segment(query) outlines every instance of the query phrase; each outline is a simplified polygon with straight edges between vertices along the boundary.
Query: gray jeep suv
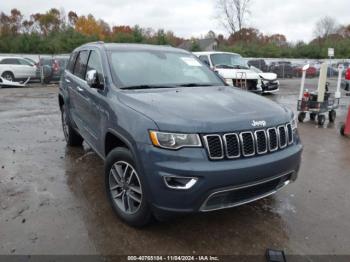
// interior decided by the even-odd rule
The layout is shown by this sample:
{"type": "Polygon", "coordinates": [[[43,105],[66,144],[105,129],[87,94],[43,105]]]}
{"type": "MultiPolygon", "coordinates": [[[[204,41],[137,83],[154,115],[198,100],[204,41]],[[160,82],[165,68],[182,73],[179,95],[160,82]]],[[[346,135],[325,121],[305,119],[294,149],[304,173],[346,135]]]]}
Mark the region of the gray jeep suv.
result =
{"type": "Polygon", "coordinates": [[[163,219],[173,215],[195,212],[204,212],[237,206],[268,196],[296,179],[300,164],[302,148],[299,138],[294,114],[289,110],[265,98],[226,85],[220,77],[189,52],[171,47],[133,44],[106,44],[99,42],[84,45],[73,51],[66,69],[60,81],[59,98],[64,135],[69,146],[80,146],[84,140],[105,162],[105,185],[108,198],[117,215],[128,224],[134,226],[145,226],[152,218],[163,219]]]}

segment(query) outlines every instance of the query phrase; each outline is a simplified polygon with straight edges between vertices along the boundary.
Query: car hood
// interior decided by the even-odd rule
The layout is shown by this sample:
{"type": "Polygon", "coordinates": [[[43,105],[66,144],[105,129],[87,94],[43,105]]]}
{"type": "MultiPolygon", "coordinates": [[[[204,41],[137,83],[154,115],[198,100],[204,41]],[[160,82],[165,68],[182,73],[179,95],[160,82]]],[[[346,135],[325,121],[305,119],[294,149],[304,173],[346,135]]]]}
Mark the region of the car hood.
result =
{"type": "Polygon", "coordinates": [[[275,80],[277,79],[277,74],[273,73],[259,73],[260,76],[265,80],[270,80],[268,81],[275,80]]]}
{"type": "Polygon", "coordinates": [[[232,87],[226,86],[220,87],[190,87],[163,89],[141,90],[125,90],[119,93],[119,98],[120,102],[150,118],[156,123],[160,130],[165,131],[192,133],[200,133],[227,132],[253,129],[252,124],[253,120],[258,121],[266,120],[267,126],[275,126],[290,121],[291,117],[291,113],[286,109],[267,99],[258,95],[232,87]]]}
{"type": "Polygon", "coordinates": [[[214,69],[224,78],[233,79],[241,78],[252,79],[259,79],[259,75],[255,72],[248,69],[225,69],[218,68],[214,69]]]}

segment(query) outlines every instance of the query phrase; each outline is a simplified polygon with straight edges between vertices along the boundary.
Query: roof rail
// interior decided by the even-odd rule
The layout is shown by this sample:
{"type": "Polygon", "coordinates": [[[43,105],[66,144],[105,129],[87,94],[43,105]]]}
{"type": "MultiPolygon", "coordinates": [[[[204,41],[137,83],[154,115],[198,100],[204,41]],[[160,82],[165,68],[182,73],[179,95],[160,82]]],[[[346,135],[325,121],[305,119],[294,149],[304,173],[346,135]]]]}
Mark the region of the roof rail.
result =
{"type": "Polygon", "coordinates": [[[96,41],[94,42],[89,42],[84,44],[84,45],[95,44],[104,44],[104,41],[96,41]]]}

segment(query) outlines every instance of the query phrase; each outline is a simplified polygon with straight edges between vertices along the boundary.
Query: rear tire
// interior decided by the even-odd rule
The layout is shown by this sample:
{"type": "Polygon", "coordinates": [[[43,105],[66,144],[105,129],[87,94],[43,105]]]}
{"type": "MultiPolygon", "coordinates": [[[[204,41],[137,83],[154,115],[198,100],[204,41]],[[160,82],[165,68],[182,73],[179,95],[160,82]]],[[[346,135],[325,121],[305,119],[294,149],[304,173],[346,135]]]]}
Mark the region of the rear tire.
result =
{"type": "Polygon", "coordinates": [[[83,138],[73,129],[70,123],[69,119],[67,115],[67,111],[65,106],[63,105],[61,108],[61,118],[63,131],[66,142],[68,146],[74,147],[81,146],[83,142],[83,138]]]}
{"type": "Polygon", "coordinates": [[[119,147],[112,150],[107,156],[105,164],[105,184],[107,196],[115,213],[127,224],[134,227],[144,227],[152,221],[152,214],[151,209],[148,203],[147,196],[142,175],[137,168],[131,153],[128,149],[119,147]]]}
{"type": "Polygon", "coordinates": [[[2,75],[3,78],[9,81],[11,81],[11,82],[15,80],[14,76],[12,72],[4,72],[2,75]]]}
{"type": "Polygon", "coordinates": [[[329,113],[329,121],[332,123],[334,123],[336,118],[336,111],[335,110],[331,110],[329,113]]]}

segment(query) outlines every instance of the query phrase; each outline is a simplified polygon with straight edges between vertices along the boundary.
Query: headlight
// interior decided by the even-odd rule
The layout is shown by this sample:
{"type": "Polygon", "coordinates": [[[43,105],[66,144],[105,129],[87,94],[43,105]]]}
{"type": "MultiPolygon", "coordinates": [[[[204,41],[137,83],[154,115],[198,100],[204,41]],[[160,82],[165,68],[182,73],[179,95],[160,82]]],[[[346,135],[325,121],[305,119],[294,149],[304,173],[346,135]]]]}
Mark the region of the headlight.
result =
{"type": "Polygon", "coordinates": [[[297,129],[297,119],[295,115],[294,114],[292,115],[291,126],[293,131],[297,129]]]}
{"type": "Polygon", "coordinates": [[[201,141],[198,134],[187,134],[169,133],[154,131],[150,131],[150,136],[152,143],[154,146],[163,148],[176,150],[185,147],[200,147],[202,146],[201,141]]]}

